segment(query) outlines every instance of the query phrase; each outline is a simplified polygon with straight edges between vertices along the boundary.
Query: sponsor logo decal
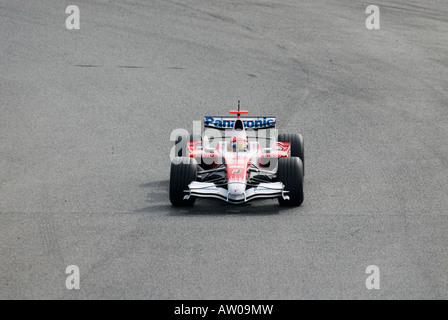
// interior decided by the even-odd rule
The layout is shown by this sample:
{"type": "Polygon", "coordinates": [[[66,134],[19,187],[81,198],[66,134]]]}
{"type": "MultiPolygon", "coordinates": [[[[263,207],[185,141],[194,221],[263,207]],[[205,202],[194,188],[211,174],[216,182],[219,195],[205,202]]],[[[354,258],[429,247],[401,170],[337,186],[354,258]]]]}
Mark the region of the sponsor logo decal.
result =
{"type": "MultiPolygon", "coordinates": [[[[261,118],[246,119],[246,120],[242,119],[243,123],[246,128],[266,128],[275,127],[275,118],[259,117],[261,118]]],[[[220,117],[215,119],[214,117],[204,117],[204,124],[206,127],[225,128],[229,128],[229,129],[233,128],[235,121],[234,119],[228,118],[228,119],[220,117]]]]}
{"type": "Polygon", "coordinates": [[[270,191],[271,189],[263,187],[257,187],[259,188],[255,188],[254,191],[255,192],[257,192],[270,191]]]}
{"type": "Polygon", "coordinates": [[[219,193],[219,191],[217,187],[207,187],[205,188],[195,189],[191,190],[194,192],[201,193],[219,193]]]}

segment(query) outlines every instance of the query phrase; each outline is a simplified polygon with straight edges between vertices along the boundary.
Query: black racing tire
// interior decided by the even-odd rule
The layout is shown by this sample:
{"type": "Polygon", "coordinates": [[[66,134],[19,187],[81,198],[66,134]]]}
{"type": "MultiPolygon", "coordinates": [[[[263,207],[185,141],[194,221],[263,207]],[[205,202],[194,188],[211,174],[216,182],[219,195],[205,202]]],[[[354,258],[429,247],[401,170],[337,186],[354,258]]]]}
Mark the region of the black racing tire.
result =
{"type": "Polygon", "coordinates": [[[202,141],[202,136],[199,134],[200,135],[196,134],[190,134],[190,142],[193,142],[202,141]]]}
{"type": "Polygon", "coordinates": [[[285,186],[285,191],[290,191],[285,195],[288,195],[290,199],[286,200],[281,197],[278,198],[279,204],[283,206],[300,206],[304,200],[303,185],[303,167],[301,159],[298,157],[287,157],[278,159],[278,168],[277,173],[278,181],[282,182],[285,186]]]}
{"type": "Polygon", "coordinates": [[[182,135],[178,135],[175,142],[175,156],[178,157],[186,157],[187,155],[187,150],[188,142],[190,139],[190,135],[188,134],[180,134],[182,135]]]}
{"type": "Polygon", "coordinates": [[[182,157],[174,157],[171,163],[169,193],[170,201],[173,206],[192,206],[197,198],[191,197],[185,201],[184,197],[187,193],[183,191],[188,189],[188,185],[196,179],[198,166],[196,160],[192,158],[182,157]]]}
{"type": "Polygon", "coordinates": [[[194,135],[189,133],[187,134],[182,134],[178,136],[177,137],[175,143],[175,155],[179,157],[185,157],[187,156],[186,152],[188,144],[188,140],[190,142],[202,141],[201,135],[194,135]]]}
{"type": "Polygon", "coordinates": [[[298,157],[301,159],[303,168],[303,175],[305,175],[305,158],[304,141],[303,136],[300,134],[279,134],[278,137],[278,141],[281,142],[287,142],[291,144],[291,157],[298,157]]]}

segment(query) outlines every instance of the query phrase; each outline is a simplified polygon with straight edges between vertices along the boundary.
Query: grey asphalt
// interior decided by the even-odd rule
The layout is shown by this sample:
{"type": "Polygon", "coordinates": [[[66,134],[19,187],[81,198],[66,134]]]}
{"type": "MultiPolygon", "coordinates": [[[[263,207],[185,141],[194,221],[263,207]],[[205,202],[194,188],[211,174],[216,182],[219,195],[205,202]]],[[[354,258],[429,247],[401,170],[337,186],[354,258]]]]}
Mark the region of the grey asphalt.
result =
{"type": "Polygon", "coordinates": [[[435,0],[385,1],[278,0],[106,1],[48,1],[0,0],[0,299],[448,299],[448,2],[435,0]],[[175,128],[189,128],[205,115],[223,115],[240,99],[252,115],[277,115],[280,132],[302,132],[306,145],[305,202],[299,208],[280,208],[275,200],[264,200],[237,207],[213,200],[198,200],[193,208],[181,209],[172,207],[168,200],[170,133],[175,128]],[[66,30],[66,5],[75,3],[80,9],[80,30],[66,30]],[[65,286],[67,265],[79,266],[81,289],[68,291],[65,286]],[[368,30],[365,25],[367,5],[379,4],[380,30],[368,30]],[[365,284],[368,265],[377,265],[380,271],[380,290],[368,290],[365,284]]]}

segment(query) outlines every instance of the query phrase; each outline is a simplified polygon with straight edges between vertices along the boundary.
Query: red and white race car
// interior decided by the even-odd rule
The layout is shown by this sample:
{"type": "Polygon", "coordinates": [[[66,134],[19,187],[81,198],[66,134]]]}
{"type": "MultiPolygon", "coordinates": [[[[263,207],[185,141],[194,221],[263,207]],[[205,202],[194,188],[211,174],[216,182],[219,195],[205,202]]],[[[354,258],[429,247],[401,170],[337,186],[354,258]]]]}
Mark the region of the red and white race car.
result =
{"type": "Polygon", "coordinates": [[[238,105],[238,111],[229,111],[237,117],[212,116],[204,117],[203,125],[204,129],[201,135],[181,135],[177,137],[175,148],[175,156],[171,161],[170,184],[169,194],[172,205],[177,206],[191,206],[200,197],[220,199],[227,202],[236,204],[245,203],[251,200],[261,198],[278,198],[280,205],[291,206],[300,206],[303,201],[304,153],[304,142],[301,134],[277,134],[275,117],[256,117],[240,116],[243,114],[248,115],[248,111],[240,111],[238,105]],[[271,134],[261,134],[262,130],[271,134]]]}

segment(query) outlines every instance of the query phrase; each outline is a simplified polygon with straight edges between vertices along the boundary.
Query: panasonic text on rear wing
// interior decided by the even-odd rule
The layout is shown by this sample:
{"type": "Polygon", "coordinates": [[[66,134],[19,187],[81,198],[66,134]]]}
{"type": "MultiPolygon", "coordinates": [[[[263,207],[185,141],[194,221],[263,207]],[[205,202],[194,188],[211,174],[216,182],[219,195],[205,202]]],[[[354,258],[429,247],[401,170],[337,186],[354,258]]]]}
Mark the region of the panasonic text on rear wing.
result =
{"type": "MultiPolygon", "coordinates": [[[[276,117],[241,117],[241,121],[242,120],[246,129],[256,129],[254,130],[263,129],[268,129],[275,128],[276,124],[276,117]]],[[[205,116],[204,119],[204,127],[219,129],[223,130],[228,129],[232,129],[234,125],[236,119],[232,117],[214,116],[205,116]]]]}

